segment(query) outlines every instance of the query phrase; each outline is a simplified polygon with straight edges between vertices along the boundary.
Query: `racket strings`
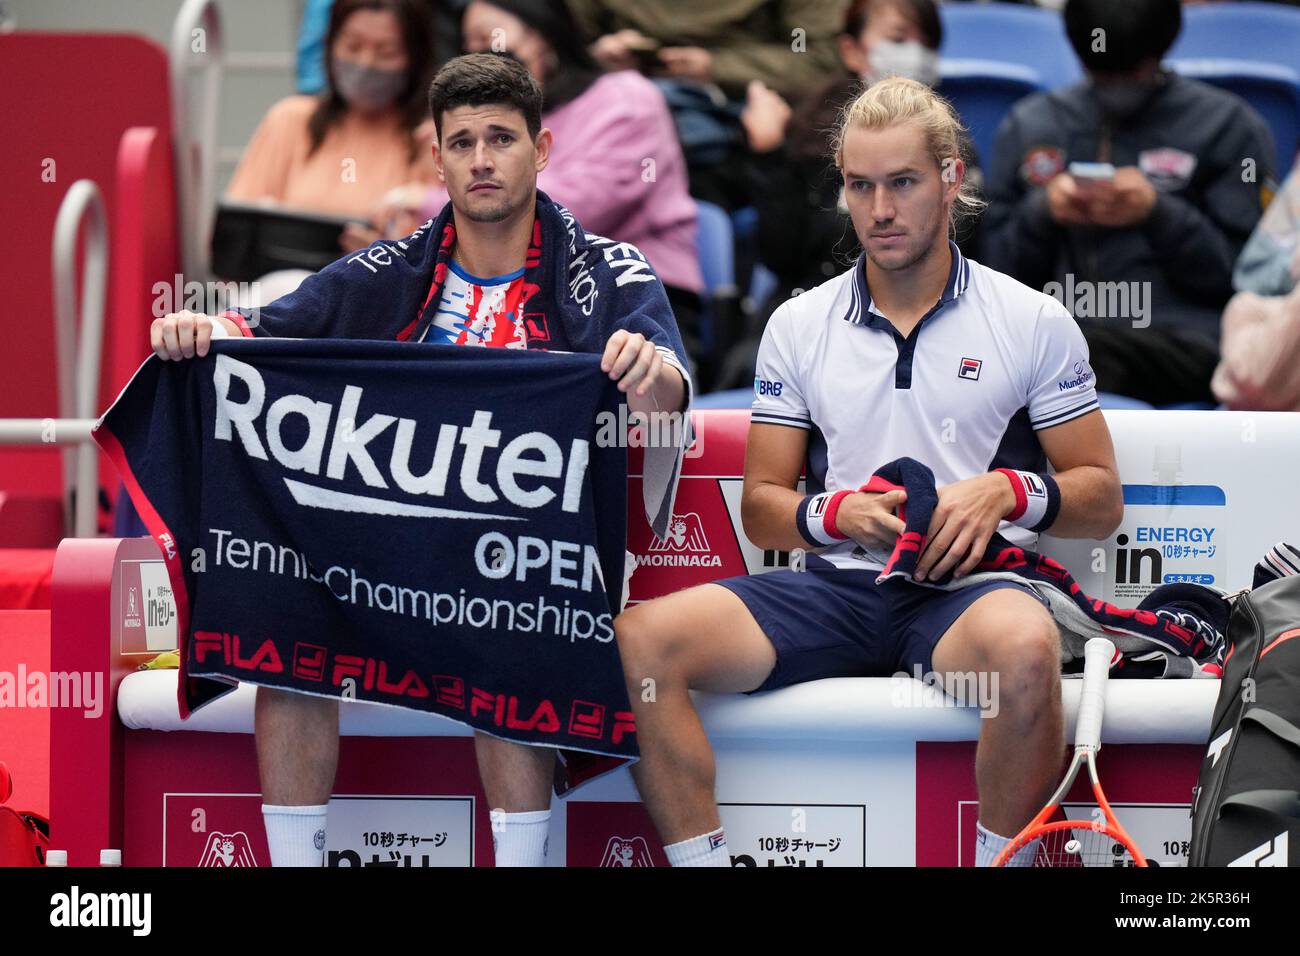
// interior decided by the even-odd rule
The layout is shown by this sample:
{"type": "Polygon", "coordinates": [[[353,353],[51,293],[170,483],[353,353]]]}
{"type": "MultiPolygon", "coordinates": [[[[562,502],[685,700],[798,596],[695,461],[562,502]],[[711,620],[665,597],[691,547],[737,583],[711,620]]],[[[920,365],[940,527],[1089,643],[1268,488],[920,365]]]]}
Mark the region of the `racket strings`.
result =
{"type": "Polygon", "coordinates": [[[1107,833],[1094,827],[1090,822],[1082,822],[1077,826],[1043,833],[1038,838],[1039,844],[1033,865],[1039,867],[1071,868],[1094,867],[1121,867],[1133,865],[1133,859],[1124,845],[1107,833]]]}

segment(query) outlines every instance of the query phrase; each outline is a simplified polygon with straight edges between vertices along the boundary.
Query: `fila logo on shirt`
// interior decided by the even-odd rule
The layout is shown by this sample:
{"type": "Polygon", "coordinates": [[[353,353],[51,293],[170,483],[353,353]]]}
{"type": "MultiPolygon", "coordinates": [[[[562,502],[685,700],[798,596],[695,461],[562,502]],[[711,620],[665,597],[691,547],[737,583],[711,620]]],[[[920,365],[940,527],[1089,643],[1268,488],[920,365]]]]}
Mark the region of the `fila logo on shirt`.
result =
{"type": "Polygon", "coordinates": [[[958,375],[959,378],[974,380],[979,380],[982,365],[982,361],[978,359],[963,357],[960,364],[958,375]]]}

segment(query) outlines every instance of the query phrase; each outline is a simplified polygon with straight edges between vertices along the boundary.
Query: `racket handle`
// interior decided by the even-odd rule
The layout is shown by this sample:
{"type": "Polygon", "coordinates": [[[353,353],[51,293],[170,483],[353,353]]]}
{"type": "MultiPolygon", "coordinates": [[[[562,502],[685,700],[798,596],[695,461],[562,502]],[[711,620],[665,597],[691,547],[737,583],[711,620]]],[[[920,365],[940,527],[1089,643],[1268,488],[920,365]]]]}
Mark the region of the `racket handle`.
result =
{"type": "Polygon", "coordinates": [[[1075,747],[1096,752],[1100,747],[1100,735],[1104,708],[1106,683],[1108,678],[1110,662],[1115,650],[1113,643],[1105,637],[1095,637],[1086,642],[1084,656],[1085,660],[1080,701],[1076,723],[1075,747]]]}

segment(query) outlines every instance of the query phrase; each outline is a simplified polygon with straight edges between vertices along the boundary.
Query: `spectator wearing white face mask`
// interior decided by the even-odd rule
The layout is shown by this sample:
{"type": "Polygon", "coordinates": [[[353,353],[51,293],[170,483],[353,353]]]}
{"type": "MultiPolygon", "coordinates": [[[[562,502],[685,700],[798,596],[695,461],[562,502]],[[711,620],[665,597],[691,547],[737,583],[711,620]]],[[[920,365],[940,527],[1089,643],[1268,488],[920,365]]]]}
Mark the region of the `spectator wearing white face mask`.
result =
{"type": "MultiPolygon", "coordinates": [[[[764,83],[751,82],[742,120],[752,152],[753,200],[759,214],[759,258],[778,278],[779,284],[762,309],[763,315],[801,290],[809,289],[842,272],[860,251],[842,199],[842,180],[830,156],[826,131],[835,127],[843,107],[867,86],[887,76],[900,75],[934,86],[939,80],[938,52],[943,32],[934,0],[853,0],[848,9],[837,46],[845,74],[809,96],[796,111],[764,83]]],[[[980,184],[980,172],[969,141],[964,143],[967,181],[980,184]]],[[[967,235],[957,236],[965,254],[972,253],[967,235]]]]}
{"type": "MultiPolygon", "coordinates": [[[[424,0],[338,0],[332,9],[326,43],[328,54],[325,88],[316,96],[296,95],[280,101],[269,110],[248,145],[226,192],[228,200],[274,204],[296,210],[369,219],[389,190],[413,183],[431,184],[437,180],[430,151],[433,136],[425,98],[434,67],[428,2],[424,0]]],[[[376,229],[353,225],[342,236],[340,253],[364,247],[380,236],[376,229]]]]}

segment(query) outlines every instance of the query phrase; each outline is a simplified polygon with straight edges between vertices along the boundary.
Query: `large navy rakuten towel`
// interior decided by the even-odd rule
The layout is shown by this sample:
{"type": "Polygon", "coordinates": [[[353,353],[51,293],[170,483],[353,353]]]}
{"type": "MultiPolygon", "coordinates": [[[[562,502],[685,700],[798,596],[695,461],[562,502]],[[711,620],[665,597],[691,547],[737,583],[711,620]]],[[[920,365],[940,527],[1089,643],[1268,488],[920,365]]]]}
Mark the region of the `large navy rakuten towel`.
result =
{"type": "Polygon", "coordinates": [[[219,340],[205,359],[145,363],[96,429],[96,439],[113,458],[168,563],[182,625],[181,715],[244,682],[432,711],[511,740],[621,757],[636,757],[635,734],[611,620],[622,602],[626,509],[626,450],[611,441],[621,396],[594,355],[509,352],[389,341],[219,340]]]}

